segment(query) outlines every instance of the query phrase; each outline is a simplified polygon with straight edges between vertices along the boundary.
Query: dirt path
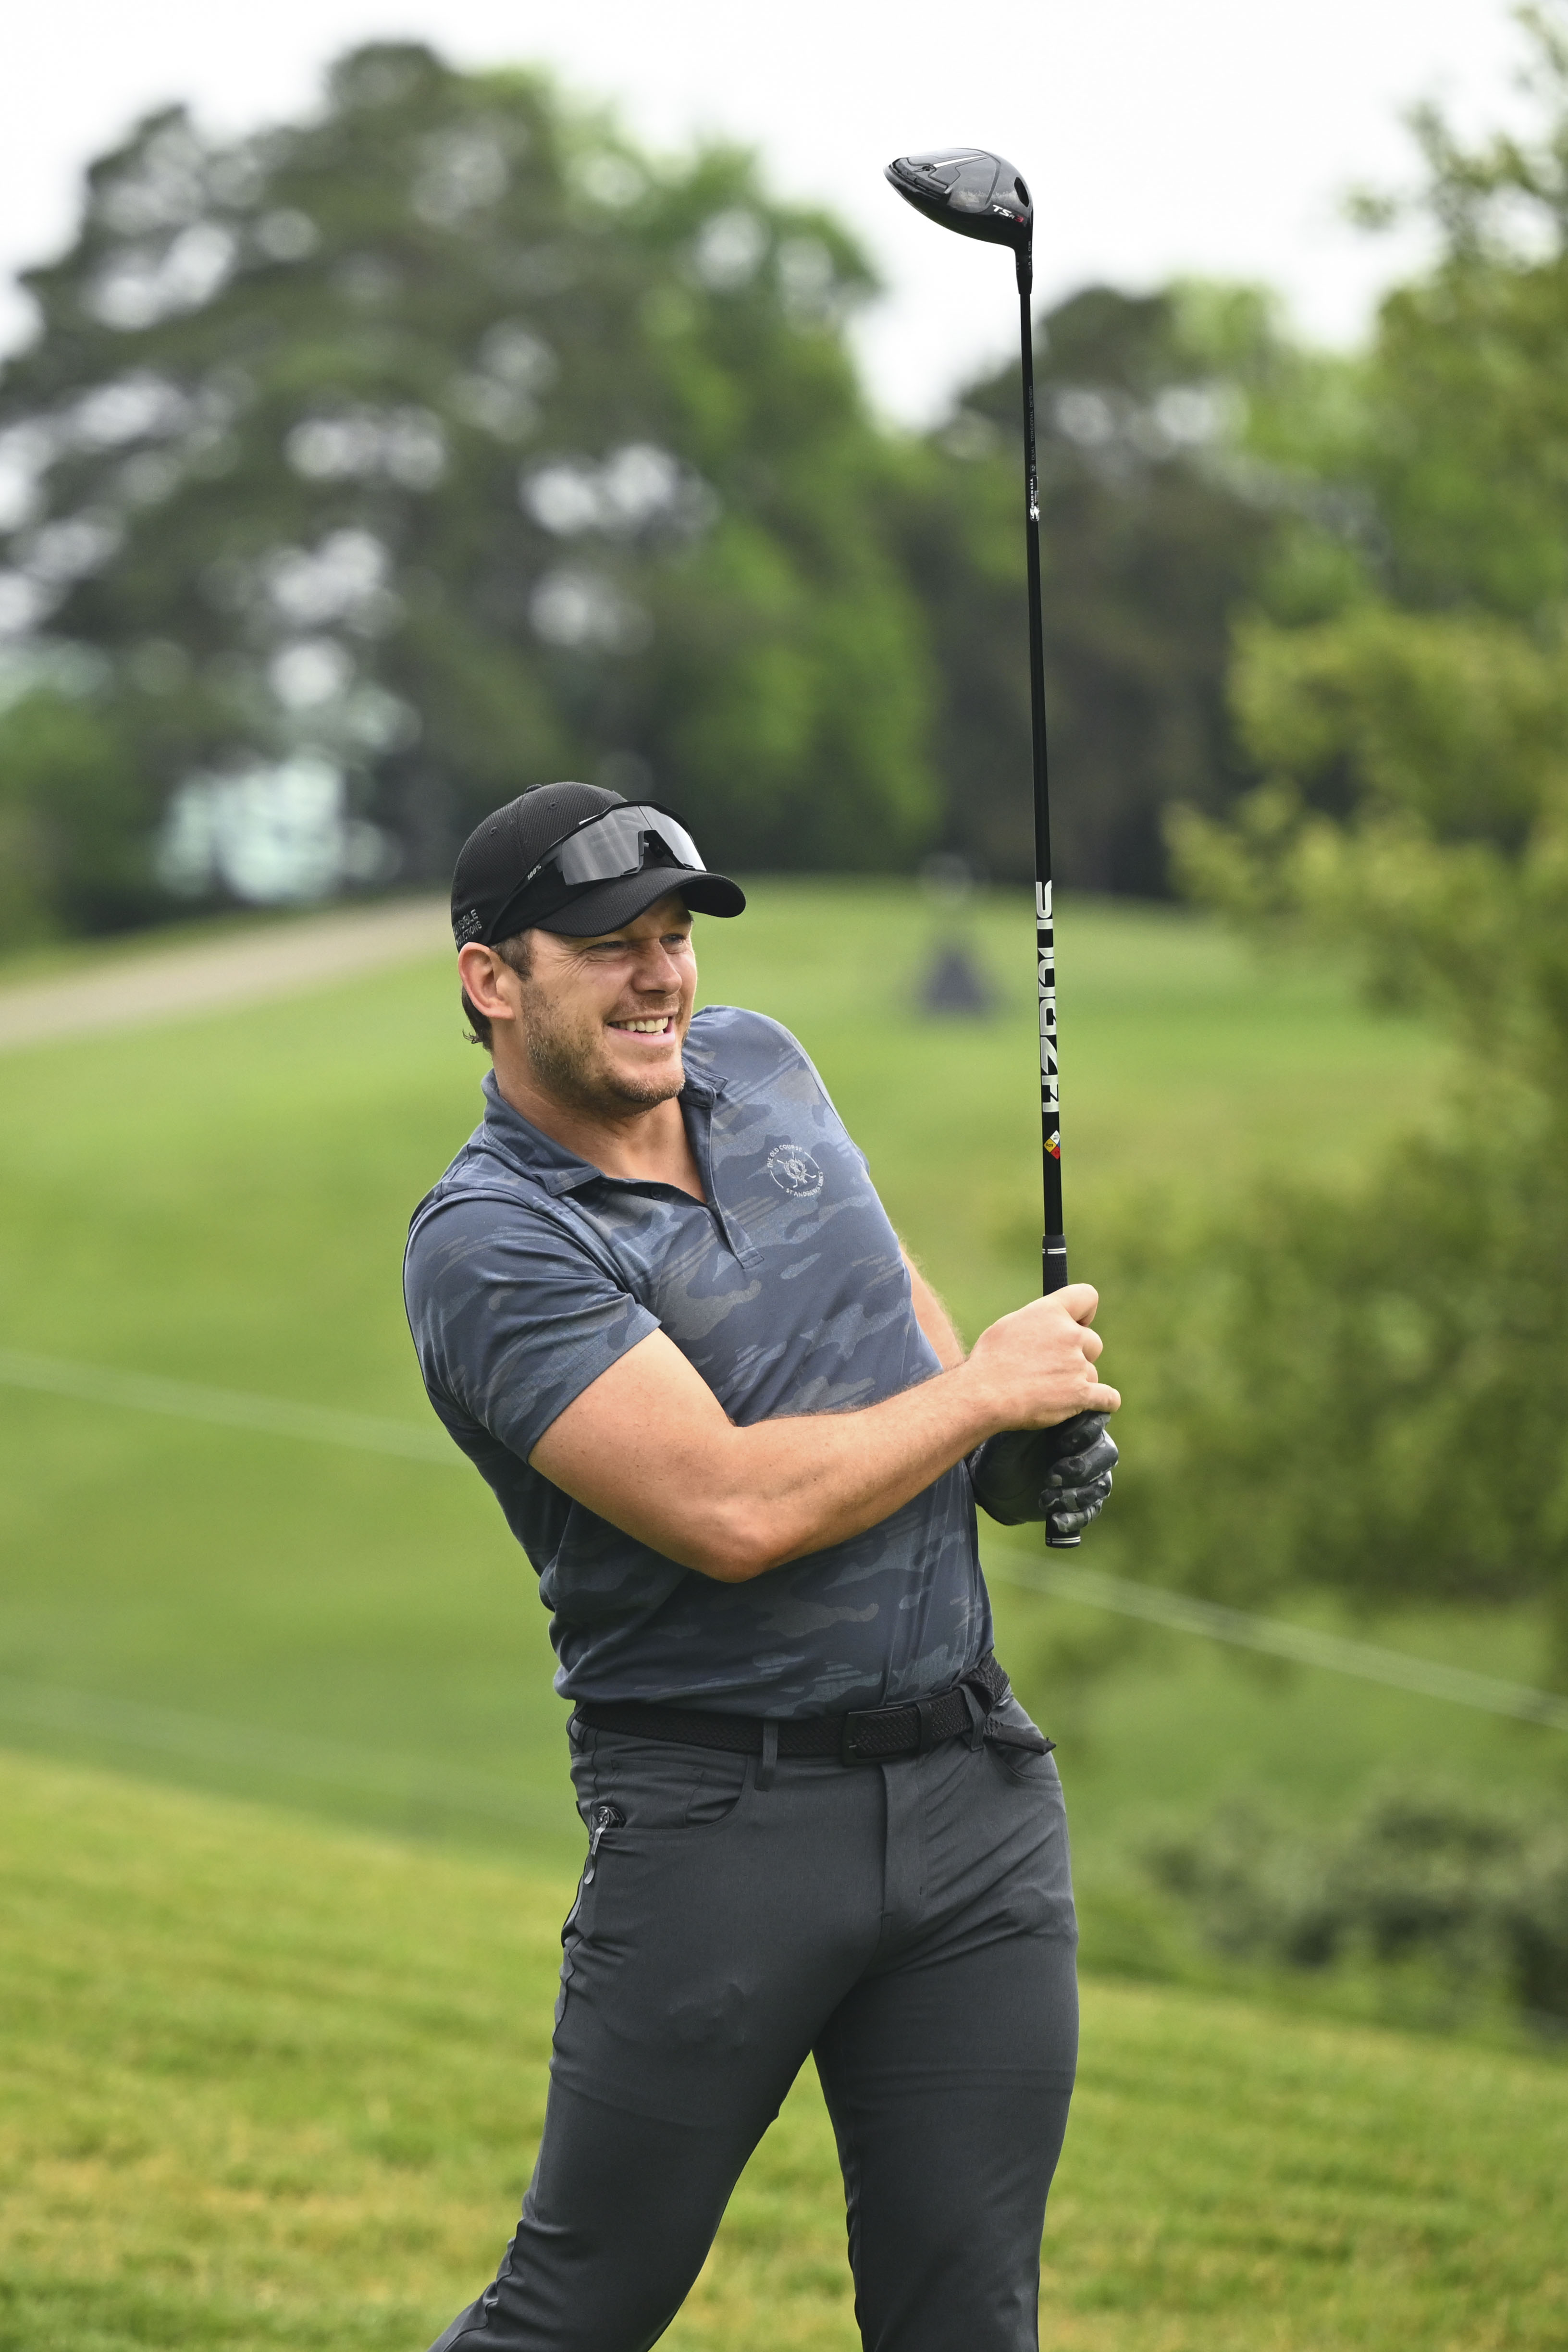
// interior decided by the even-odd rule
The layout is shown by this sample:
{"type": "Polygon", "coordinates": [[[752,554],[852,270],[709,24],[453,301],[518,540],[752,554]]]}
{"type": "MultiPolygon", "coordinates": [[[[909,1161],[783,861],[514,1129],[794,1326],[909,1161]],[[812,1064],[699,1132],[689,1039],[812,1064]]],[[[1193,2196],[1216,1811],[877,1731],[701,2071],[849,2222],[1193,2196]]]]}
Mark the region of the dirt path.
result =
{"type": "Polygon", "coordinates": [[[0,1053],[92,1031],[121,1028],[203,1014],[217,1007],[300,993],[335,980],[452,950],[446,899],[433,897],[350,911],[327,913],[235,939],[98,961],[79,978],[58,977],[0,988],[0,1053]]]}

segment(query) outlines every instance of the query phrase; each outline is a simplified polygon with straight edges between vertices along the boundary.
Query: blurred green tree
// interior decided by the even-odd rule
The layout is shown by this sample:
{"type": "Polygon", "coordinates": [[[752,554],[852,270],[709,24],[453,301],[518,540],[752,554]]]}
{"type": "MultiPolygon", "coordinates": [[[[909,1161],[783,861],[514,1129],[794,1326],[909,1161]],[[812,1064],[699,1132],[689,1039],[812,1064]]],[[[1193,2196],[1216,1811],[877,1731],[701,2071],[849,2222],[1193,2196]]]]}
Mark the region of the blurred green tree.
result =
{"type": "Polygon", "coordinates": [[[1458,1049],[1452,1097],[1351,1200],[1276,1187],[1158,1303],[1165,1322],[1152,1457],[1127,1482],[1128,1528],[1170,1576],[1239,1593],[1322,1581],[1368,1601],[1432,1594],[1546,1601],[1568,1670],[1568,46],[1563,15],[1530,11],[1543,135],[1466,152],[1434,117],[1419,119],[1441,257],[1428,277],[1388,299],[1363,379],[1363,439],[1350,487],[1373,504],[1377,526],[1342,571],[1336,608],[1292,625],[1256,618],[1239,636],[1234,693],[1242,736],[1268,779],[1224,825],[1189,811],[1173,829],[1180,864],[1197,892],[1248,921],[1289,925],[1361,968],[1374,989],[1431,1010],[1458,1049]],[[1205,1513],[1182,1527],[1169,1499],[1202,1462],[1205,1513]]]}
{"type": "MultiPolygon", "coordinates": [[[[1159,896],[1168,889],[1162,814],[1176,799],[1217,812],[1258,777],[1227,711],[1226,677],[1233,616],[1266,593],[1287,536],[1322,492],[1283,436],[1283,422],[1321,406],[1317,364],[1292,348],[1271,299],[1258,289],[1187,283],[1141,298],[1097,286],[1072,296],[1037,321],[1036,351],[1054,863],[1063,880],[1097,890],[1159,896]]],[[[1019,371],[1016,362],[970,387],[949,421],[914,454],[900,517],[910,569],[930,611],[939,694],[937,754],[944,785],[944,845],[1001,877],[1033,874],[1027,651],[1024,610],[1019,371]]]]}
{"type": "Polygon", "coordinates": [[[301,898],[391,877],[437,882],[476,817],[528,782],[574,772],[673,800],[726,858],[744,865],[885,866],[909,860],[935,823],[921,620],[884,524],[884,446],[863,408],[841,328],[872,282],[861,256],[829,218],[769,202],[748,156],[721,149],[656,168],[604,119],[574,112],[534,74],[458,74],[420,46],[375,45],[342,58],[312,118],[235,142],[212,142],[173,109],[91,167],[79,236],[61,261],[28,274],[40,331],[0,375],[0,817],[30,887],[14,892],[9,920],[113,929],[191,899],[301,898]]]}

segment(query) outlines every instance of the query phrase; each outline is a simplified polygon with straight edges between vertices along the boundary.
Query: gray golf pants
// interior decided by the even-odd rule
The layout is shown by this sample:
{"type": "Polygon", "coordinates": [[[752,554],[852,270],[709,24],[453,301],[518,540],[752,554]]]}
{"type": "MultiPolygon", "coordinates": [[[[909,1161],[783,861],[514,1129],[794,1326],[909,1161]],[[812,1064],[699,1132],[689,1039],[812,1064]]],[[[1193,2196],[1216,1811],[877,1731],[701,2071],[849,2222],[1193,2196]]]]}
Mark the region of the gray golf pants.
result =
{"type": "Polygon", "coordinates": [[[521,2218],[493,2285],[439,2336],[437,2352],[642,2352],[667,2329],[705,2259],[735,2181],[809,2053],[814,2056],[837,2136],[846,2188],[857,2317],[868,2352],[1036,2352],[1042,2217],[1068,2116],[1077,2045],[1076,1937],[1064,1807],[1053,1757],[960,1739],[881,1765],[748,1758],[575,1727],[573,1771],[585,1822],[612,1808],[567,1925],[545,2128],[521,2218]]]}

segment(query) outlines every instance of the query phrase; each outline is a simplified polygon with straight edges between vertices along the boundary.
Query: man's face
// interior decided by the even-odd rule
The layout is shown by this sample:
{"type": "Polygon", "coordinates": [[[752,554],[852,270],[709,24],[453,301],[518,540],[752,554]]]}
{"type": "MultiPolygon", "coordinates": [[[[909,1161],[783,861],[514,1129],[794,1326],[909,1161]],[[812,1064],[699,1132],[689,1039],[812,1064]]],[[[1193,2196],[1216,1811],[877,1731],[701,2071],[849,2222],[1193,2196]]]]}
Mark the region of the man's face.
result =
{"type": "Polygon", "coordinates": [[[674,893],[621,929],[601,937],[580,940],[542,930],[531,933],[531,971],[521,982],[518,1042],[534,1083],[558,1101],[583,1114],[616,1118],[677,1096],[685,1081],[681,1048],[692,1016],[697,979],[689,911],[674,893]]]}

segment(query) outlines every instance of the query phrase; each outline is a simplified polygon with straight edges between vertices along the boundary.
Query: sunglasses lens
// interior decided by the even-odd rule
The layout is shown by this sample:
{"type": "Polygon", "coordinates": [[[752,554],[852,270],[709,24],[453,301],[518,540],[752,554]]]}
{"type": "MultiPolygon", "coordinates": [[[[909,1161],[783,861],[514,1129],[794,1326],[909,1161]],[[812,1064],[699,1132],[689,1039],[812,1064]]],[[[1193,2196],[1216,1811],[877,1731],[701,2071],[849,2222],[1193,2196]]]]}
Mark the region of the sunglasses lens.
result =
{"type": "Polygon", "coordinates": [[[684,828],[664,813],[642,803],[614,808],[558,845],[544,862],[557,867],[563,880],[573,886],[635,875],[646,866],[668,863],[700,871],[706,870],[695,845],[684,828]]]}

